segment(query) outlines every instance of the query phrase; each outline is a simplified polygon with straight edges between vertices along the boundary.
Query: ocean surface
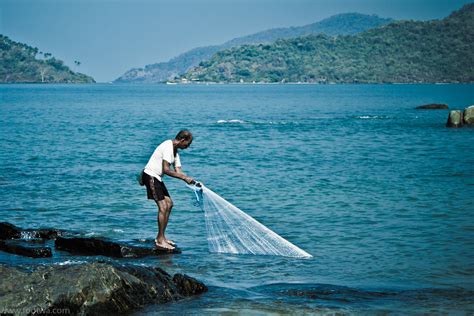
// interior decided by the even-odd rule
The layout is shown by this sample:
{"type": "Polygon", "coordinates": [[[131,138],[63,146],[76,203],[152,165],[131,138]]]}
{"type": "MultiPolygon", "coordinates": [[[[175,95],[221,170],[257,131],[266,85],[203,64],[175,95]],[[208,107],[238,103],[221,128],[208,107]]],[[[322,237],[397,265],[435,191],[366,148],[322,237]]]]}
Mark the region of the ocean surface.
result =
{"type": "MultiPolygon", "coordinates": [[[[202,281],[210,287],[209,292],[199,297],[160,306],[149,306],[136,315],[184,313],[189,314],[242,313],[257,314],[276,313],[320,314],[329,313],[474,313],[474,128],[446,129],[447,110],[414,110],[416,106],[431,103],[448,103],[451,109],[462,109],[474,103],[474,85],[124,85],[96,84],[92,85],[0,85],[0,219],[25,228],[52,227],[78,231],[87,236],[103,236],[124,241],[154,238],[157,230],[155,203],[146,199],[145,189],[137,184],[136,175],[145,165],[156,146],[175,135],[181,128],[189,128],[195,136],[191,148],[180,153],[184,171],[286,239],[313,255],[311,259],[208,253],[204,214],[196,205],[193,192],[179,179],[166,178],[165,182],[175,203],[166,234],[182,248],[183,254],[129,261],[147,265],[159,265],[170,273],[183,272],[202,281]]],[[[34,259],[36,263],[73,263],[78,261],[65,253],[50,259],[34,259]]],[[[0,253],[0,263],[18,264],[31,263],[32,259],[0,253]]]]}

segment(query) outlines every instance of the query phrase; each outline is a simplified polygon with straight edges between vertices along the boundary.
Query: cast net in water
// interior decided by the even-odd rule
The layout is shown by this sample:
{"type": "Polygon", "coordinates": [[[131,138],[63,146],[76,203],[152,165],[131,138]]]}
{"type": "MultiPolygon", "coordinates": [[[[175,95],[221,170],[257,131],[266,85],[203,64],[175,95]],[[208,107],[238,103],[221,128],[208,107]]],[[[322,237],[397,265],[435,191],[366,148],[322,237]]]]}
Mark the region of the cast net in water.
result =
{"type": "Polygon", "coordinates": [[[308,258],[313,256],[283,238],[257,221],[253,218],[200,183],[201,186],[187,186],[193,189],[197,200],[204,212],[207,232],[208,247],[210,252],[240,254],[269,255],[283,256],[301,258],[308,258]]]}

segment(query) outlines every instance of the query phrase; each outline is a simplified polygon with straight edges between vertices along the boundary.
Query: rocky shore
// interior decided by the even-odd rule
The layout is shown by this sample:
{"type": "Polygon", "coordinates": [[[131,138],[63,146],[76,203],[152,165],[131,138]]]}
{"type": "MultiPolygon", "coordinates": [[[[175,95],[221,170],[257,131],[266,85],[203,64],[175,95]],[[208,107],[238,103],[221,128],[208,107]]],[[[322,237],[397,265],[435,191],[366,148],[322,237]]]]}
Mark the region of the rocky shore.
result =
{"type": "Polygon", "coordinates": [[[207,287],[198,280],[183,274],[171,275],[159,267],[138,265],[128,262],[120,262],[117,258],[141,258],[145,256],[156,256],[169,255],[171,254],[151,247],[120,243],[102,238],[83,238],[76,232],[53,229],[22,229],[10,223],[0,223],[0,250],[13,255],[25,256],[31,258],[48,258],[64,252],[77,256],[94,256],[93,261],[76,264],[53,263],[37,264],[31,259],[31,263],[18,266],[4,264],[0,265],[0,315],[37,315],[48,314],[83,315],[128,314],[150,304],[160,304],[182,299],[189,296],[198,295],[207,291],[207,287]],[[95,257],[102,256],[105,260],[95,257]]]}

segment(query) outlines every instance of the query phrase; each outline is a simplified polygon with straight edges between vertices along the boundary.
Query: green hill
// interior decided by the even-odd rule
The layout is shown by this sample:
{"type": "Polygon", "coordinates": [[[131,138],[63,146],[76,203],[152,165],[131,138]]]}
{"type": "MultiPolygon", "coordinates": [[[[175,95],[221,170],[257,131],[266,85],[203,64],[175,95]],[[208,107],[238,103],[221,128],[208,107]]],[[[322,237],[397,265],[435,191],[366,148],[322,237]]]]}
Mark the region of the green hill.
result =
{"type": "Polygon", "coordinates": [[[6,36],[0,35],[0,82],[7,83],[95,83],[94,79],[83,74],[74,72],[64,65],[63,61],[57,59],[53,57],[48,53],[44,54],[45,59],[37,59],[36,57],[39,53],[38,49],[24,44],[12,41],[6,36]]]}
{"type": "Polygon", "coordinates": [[[203,61],[208,60],[218,51],[246,44],[271,43],[277,40],[306,35],[322,33],[330,35],[354,34],[389,23],[392,19],[387,19],[372,15],[367,15],[355,13],[346,13],[337,15],[331,17],[315,23],[299,27],[276,28],[237,38],[229,41],[221,45],[200,47],[193,49],[174,58],[169,61],[148,65],[143,68],[135,68],[128,71],[113,82],[118,83],[128,83],[132,82],[157,83],[171,79],[183,74],[203,61]]]}
{"type": "Polygon", "coordinates": [[[216,53],[209,61],[203,62],[197,67],[183,76],[184,79],[200,82],[300,82],[335,83],[405,83],[428,82],[474,82],[474,8],[474,4],[469,4],[444,19],[424,22],[408,21],[395,22],[357,35],[341,36],[313,35],[278,41],[272,44],[246,45],[216,53]]]}

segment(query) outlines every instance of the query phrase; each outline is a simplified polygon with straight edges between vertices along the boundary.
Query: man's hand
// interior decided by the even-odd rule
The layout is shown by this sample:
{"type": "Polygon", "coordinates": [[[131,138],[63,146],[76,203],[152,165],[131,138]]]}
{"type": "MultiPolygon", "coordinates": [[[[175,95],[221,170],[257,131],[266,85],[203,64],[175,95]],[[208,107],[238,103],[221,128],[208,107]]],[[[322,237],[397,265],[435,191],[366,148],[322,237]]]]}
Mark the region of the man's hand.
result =
{"type": "Polygon", "coordinates": [[[186,176],[182,179],[188,184],[194,184],[195,182],[195,180],[191,177],[186,176]]]}

